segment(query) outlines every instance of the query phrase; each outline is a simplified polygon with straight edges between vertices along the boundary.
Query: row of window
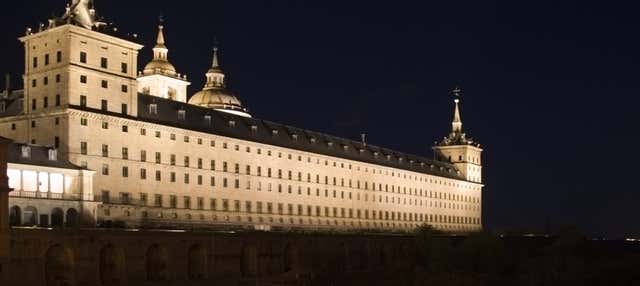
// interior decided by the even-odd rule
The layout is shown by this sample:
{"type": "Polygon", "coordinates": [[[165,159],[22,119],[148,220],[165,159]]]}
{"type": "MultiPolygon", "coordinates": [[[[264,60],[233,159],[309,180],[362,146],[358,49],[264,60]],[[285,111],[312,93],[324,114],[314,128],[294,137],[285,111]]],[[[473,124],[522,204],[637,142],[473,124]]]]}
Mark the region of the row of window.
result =
{"type": "MultiPolygon", "coordinates": [[[[378,169],[363,167],[365,173],[370,171],[374,174],[384,175],[423,182],[427,182],[454,187],[461,187],[469,189],[480,189],[477,187],[466,185],[462,185],[458,183],[449,182],[444,180],[437,180],[420,176],[403,174],[399,172],[378,169]]],[[[322,160],[316,157],[315,164],[320,165],[323,161],[325,166],[331,166],[338,168],[361,171],[361,167],[356,165],[354,169],[352,164],[339,163],[334,160],[331,165],[328,159],[322,160]]],[[[260,155],[264,153],[268,156],[274,156],[273,153],[277,153],[278,158],[286,158],[293,161],[296,156],[298,162],[303,162],[303,156],[299,155],[295,156],[291,154],[284,154],[281,152],[272,152],[270,149],[263,153],[261,148],[254,148],[256,154],[260,155]]],[[[233,150],[238,151],[244,150],[248,153],[252,153],[252,148],[248,146],[241,148],[239,144],[235,144],[233,150]]],[[[173,141],[177,141],[177,137],[175,133],[169,133],[169,139],[173,141]]],[[[162,131],[155,131],[154,136],[157,138],[162,138],[162,131]]],[[[148,131],[144,128],[140,128],[140,135],[146,136],[148,131]]],[[[86,126],[88,125],[87,119],[81,118],[81,125],[86,126]]],[[[185,135],[182,140],[186,143],[190,143],[190,137],[185,135]]],[[[122,132],[129,132],[129,129],[127,125],[122,125],[122,132]]],[[[203,145],[204,140],[198,137],[196,141],[198,145],[203,145]]],[[[216,147],[216,140],[210,140],[210,147],[216,147]]],[[[222,148],[225,149],[229,149],[229,144],[223,141],[222,148]]],[[[102,125],[103,129],[108,129],[109,124],[103,121],[102,125]]],[[[313,161],[311,157],[307,157],[307,163],[313,164],[313,161]]],[[[123,111],[126,107],[126,104],[123,104],[123,111]]],[[[342,179],[342,184],[344,187],[344,179],[342,179]]],[[[104,101],[103,106],[106,106],[106,101],[104,101]]],[[[185,163],[185,167],[189,167],[189,165],[185,163]]],[[[334,185],[337,184],[334,178],[334,185]]],[[[373,187],[375,191],[375,183],[373,187]]]]}
{"type": "MultiPolygon", "coordinates": [[[[390,220],[407,221],[414,221],[436,223],[480,224],[480,218],[474,217],[420,213],[387,211],[380,211],[365,209],[340,208],[336,207],[318,206],[295,204],[287,204],[281,203],[244,201],[244,205],[240,200],[216,199],[214,198],[209,200],[209,210],[216,211],[287,215],[345,218],[356,219],[390,220]]],[[[165,207],[165,197],[159,194],[155,194],[153,203],[151,206],[147,193],[141,193],[137,205],[144,206],[165,207]]],[[[195,202],[192,206],[192,197],[183,195],[181,208],[203,210],[205,209],[205,199],[201,197],[197,197],[195,202]]],[[[172,195],[168,195],[168,208],[178,208],[178,196],[172,195]]],[[[134,204],[129,193],[120,193],[120,203],[125,204],[134,204]]],[[[109,191],[103,190],[101,194],[101,201],[104,203],[112,203],[109,191]]]]}
{"type": "MultiPolygon", "coordinates": [[[[424,196],[430,196],[431,192],[422,189],[402,187],[394,185],[371,182],[366,181],[362,183],[358,179],[354,185],[352,179],[347,179],[348,184],[345,185],[345,179],[341,177],[339,186],[358,189],[389,192],[407,195],[424,196]]],[[[442,197],[437,198],[458,201],[477,203],[477,199],[473,197],[454,194],[449,194],[443,193],[442,197]]],[[[259,177],[263,177],[262,166],[256,166],[253,173],[251,165],[246,165],[244,169],[244,174],[249,176],[254,175],[259,177]]],[[[240,164],[233,164],[233,171],[230,170],[230,164],[223,160],[221,172],[232,172],[236,174],[241,174],[241,169],[240,164]]],[[[106,158],[110,157],[109,145],[102,143],[101,150],[101,156],[106,158]]],[[[129,148],[122,146],[121,153],[122,160],[130,160],[129,148]]],[[[80,153],[83,155],[88,155],[88,143],[83,141],[80,144],[80,153]]],[[[157,164],[162,164],[162,152],[155,152],[154,161],[157,164]]],[[[140,154],[140,162],[147,162],[147,151],[141,149],[140,154]]],[[[191,167],[191,160],[189,156],[183,156],[184,167],[191,167]]],[[[169,165],[176,166],[177,161],[175,154],[170,154],[169,165]]],[[[216,164],[216,160],[210,160],[208,168],[213,171],[217,171],[216,164]]],[[[202,158],[197,158],[196,165],[198,169],[203,169],[204,161],[202,158]]],[[[103,164],[102,175],[109,175],[109,164],[103,164]]],[[[266,177],[273,178],[272,168],[266,168],[266,177]]],[[[277,179],[283,179],[283,169],[277,169],[277,179]]],[[[287,180],[294,180],[292,171],[287,171],[287,180]]],[[[320,175],[316,173],[315,178],[315,184],[321,184],[320,175]]],[[[297,181],[302,182],[303,172],[297,172],[297,181]]],[[[142,168],[141,175],[141,179],[146,179],[146,169],[142,168]]],[[[329,176],[324,176],[324,185],[330,185],[329,176]]],[[[307,173],[306,182],[312,183],[311,174],[307,173]]],[[[160,181],[161,176],[160,171],[156,171],[156,180],[160,181]]],[[[338,186],[336,177],[332,177],[333,186],[338,186]]],[[[171,182],[175,182],[175,172],[171,172],[171,182]]],[[[122,167],[126,168],[127,172],[123,172],[123,177],[128,177],[128,167],[122,167]]],[[[185,174],[185,183],[188,183],[188,174],[185,174]]],[[[200,175],[199,184],[202,184],[200,175]]]]}
{"type": "MultiPolygon", "coordinates": [[[[45,86],[49,84],[49,78],[48,76],[44,76],[42,80],[43,84],[45,86]]],[[[35,78],[31,80],[31,87],[37,87],[38,83],[37,78],[36,80],[35,78]]],[[[60,74],[56,74],[55,77],[55,81],[56,83],[60,83],[61,81],[61,76],[60,74]]]]}
{"type": "MultiPolygon", "coordinates": [[[[62,61],[62,53],[61,51],[57,51],[55,55],[56,59],[56,63],[61,63],[62,61]]],[[[50,54],[45,54],[44,57],[44,66],[48,66],[50,63],[50,54]]],[[[32,67],[34,68],[38,68],[38,57],[33,57],[32,62],[32,67]]]]}
{"type": "MultiPolygon", "coordinates": [[[[79,62],[87,64],[88,60],[88,54],[82,50],[79,54],[79,62]]],[[[100,57],[100,67],[104,69],[108,69],[109,65],[109,60],[105,57],[100,57]]],[[[120,71],[124,74],[128,73],[128,64],[124,62],[121,62],[120,71]]],[[[39,57],[32,57],[32,65],[33,69],[38,68],[39,62],[39,57]]],[[[56,63],[62,63],[62,51],[57,51],[55,55],[56,59],[56,63]]],[[[48,66],[50,63],[50,54],[46,54],[43,56],[44,60],[44,66],[48,66]]]]}
{"type": "MultiPolygon", "coordinates": [[[[402,205],[408,205],[465,210],[479,210],[479,206],[466,204],[465,203],[475,204],[479,203],[479,199],[471,197],[432,191],[425,192],[425,197],[433,198],[440,201],[426,201],[415,198],[403,198],[399,196],[378,195],[377,201],[375,193],[374,195],[356,193],[355,196],[350,192],[324,189],[324,197],[328,198],[332,196],[334,199],[363,200],[368,202],[370,197],[372,202],[386,203],[402,205]],[[449,200],[449,203],[443,200],[449,200]],[[451,203],[453,202],[462,202],[460,203],[451,203]]],[[[130,171],[128,166],[122,166],[122,176],[126,178],[130,177],[130,171]]],[[[139,174],[141,180],[148,179],[147,169],[141,168],[139,174]]],[[[109,164],[103,164],[101,171],[103,175],[110,175],[109,164]]],[[[222,177],[222,188],[230,188],[230,182],[228,178],[222,177]]],[[[169,181],[174,184],[177,180],[176,172],[169,172],[169,181]]],[[[190,184],[190,174],[186,173],[182,175],[184,184],[190,184]]],[[[198,185],[204,185],[204,177],[201,175],[196,175],[196,181],[198,185]]],[[[162,172],[156,169],[155,174],[155,181],[162,181],[162,172]]],[[[232,179],[233,188],[240,189],[240,179],[232,179]]],[[[216,176],[209,176],[209,183],[212,187],[216,186],[216,176]]],[[[278,193],[283,193],[283,184],[277,184],[277,189],[278,193]]],[[[293,186],[288,184],[287,191],[289,194],[293,194],[293,186]]],[[[303,194],[303,187],[298,186],[297,192],[298,196],[303,194]]],[[[318,197],[321,197],[321,190],[317,187],[314,194],[318,197]]],[[[246,181],[246,189],[251,191],[251,181],[246,181]]],[[[257,191],[262,191],[262,182],[257,182],[257,191]]],[[[307,187],[306,194],[311,197],[312,193],[311,188],[307,187]]],[[[271,183],[267,183],[267,191],[273,191],[271,183]]]]}

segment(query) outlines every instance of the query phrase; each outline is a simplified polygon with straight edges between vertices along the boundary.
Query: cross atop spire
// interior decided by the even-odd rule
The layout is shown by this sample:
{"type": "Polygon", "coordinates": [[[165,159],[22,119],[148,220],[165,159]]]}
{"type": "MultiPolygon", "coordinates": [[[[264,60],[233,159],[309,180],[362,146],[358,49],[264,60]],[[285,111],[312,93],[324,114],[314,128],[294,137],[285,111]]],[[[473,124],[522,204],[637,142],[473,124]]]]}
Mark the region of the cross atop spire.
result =
{"type": "Polygon", "coordinates": [[[459,107],[460,97],[462,91],[459,87],[455,87],[452,91],[452,93],[455,97],[454,101],[455,105],[454,116],[453,115],[452,128],[452,132],[457,133],[462,132],[462,124],[459,107]]]}
{"type": "Polygon", "coordinates": [[[218,47],[219,43],[215,37],[214,36],[213,45],[213,56],[211,69],[219,69],[220,67],[220,66],[217,53],[219,48],[218,47]]]}
{"type": "Polygon", "coordinates": [[[167,49],[167,48],[165,44],[164,29],[164,18],[161,14],[161,16],[159,16],[158,33],[157,38],[156,45],[154,49],[158,48],[167,49]]]}

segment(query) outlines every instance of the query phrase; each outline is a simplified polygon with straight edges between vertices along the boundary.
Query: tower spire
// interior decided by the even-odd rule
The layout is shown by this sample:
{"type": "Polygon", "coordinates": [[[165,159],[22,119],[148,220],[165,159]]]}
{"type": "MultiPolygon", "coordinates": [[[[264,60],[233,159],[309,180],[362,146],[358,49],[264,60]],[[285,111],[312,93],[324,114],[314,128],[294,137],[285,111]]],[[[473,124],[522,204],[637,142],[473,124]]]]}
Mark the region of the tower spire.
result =
{"type": "Polygon", "coordinates": [[[459,107],[460,98],[461,90],[459,87],[455,87],[452,91],[453,94],[455,98],[454,100],[455,106],[454,114],[452,124],[452,132],[454,133],[458,133],[462,132],[462,124],[459,107]]]}
{"type": "Polygon", "coordinates": [[[218,42],[214,39],[213,51],[212,64],[210,68],[206,74],[207,81],[205,85],[205,89],[217,89],[225,87],[225,83],[224,79],[225,75],[221,68],[218,57],[218,42]]]}
{"type": "Polygon", "coordinates": [[[166,48],[165,44],[165,40],[163,31],[164,27],[164,20],[163,16],[160,16],[159,19],[158,32],[156,44],[156,47],[159,47],[166,48]]]}

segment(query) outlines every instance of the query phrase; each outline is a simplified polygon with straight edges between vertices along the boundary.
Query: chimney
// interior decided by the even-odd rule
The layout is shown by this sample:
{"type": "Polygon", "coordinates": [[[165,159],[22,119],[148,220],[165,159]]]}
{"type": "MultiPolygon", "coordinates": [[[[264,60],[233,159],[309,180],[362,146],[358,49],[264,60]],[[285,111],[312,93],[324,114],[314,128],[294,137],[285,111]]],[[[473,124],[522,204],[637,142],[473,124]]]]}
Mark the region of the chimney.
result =
{"type": "Polygon", "coordinates": [[[5,88],[2,95],[4,99],[8,98],[10,92],[11,84],[11,76],[8,72],[6,75],[5,73],[5,88]]]}

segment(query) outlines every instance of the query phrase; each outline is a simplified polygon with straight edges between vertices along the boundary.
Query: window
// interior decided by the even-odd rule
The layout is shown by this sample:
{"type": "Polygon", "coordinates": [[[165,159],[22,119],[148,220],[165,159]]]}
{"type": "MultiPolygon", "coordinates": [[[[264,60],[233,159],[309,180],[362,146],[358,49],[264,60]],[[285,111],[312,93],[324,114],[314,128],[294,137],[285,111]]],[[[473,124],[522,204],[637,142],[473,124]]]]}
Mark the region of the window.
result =
{"type": "Polygon", "coordinates": [[[183,197],[184,208],[186,209],[190,209],[191,207],[190,201],[190,197],[184,196],[186,197],[183,197]]]}
{"type": "Polygon", "coordinates": [[[161,132],[159,131],[155,131],[155,137],[157,138],[161,138],[161,132]]]}
{"type": "Polygon", "coordinates": [[[83,63],[87,63],[87,53],[85,52],[80,52],[80,62],[83,63]]]}
{"type": "Polygon", "coordinates": [[[103,190],[101,193],[102,201],[104,203],[109,203],[110,201],[110,192],[108,191],[103,190]]]}
{"type": "Polygon", "coordinates": [[[178,120],[185,120],[186,115],[186,111],[184,110],[178,110],[178,120]]]}
{"type": "Polygon", "coordinates": [[[82,107],[86,107],[87,105],[87,97],[83,95],[81,95],[80,98],[80,106],[82,107]]]}
{"type": "Polygon", "coordinates": [[[32,121],[31,122],[31,127],[34,128],[36,127],[36,121],[34,120],[32,121]]]}
{"type": "Polygon", "coordinates": [[[54,148],[57,148],[55,149],[59,148],[60,142],[59,138],[60,137],[56,136],[54,138],[54,148]]]}
{"type": "Polygon", "coordinates": [[[175,141],[176,139],[176,135],[172,133],[170,135],[170,140],[171,140],[175,141]]]}
{"type": "Polygon", "coordinates": [[[85,75],[81,75],[80,78],[80,82],[84,84],[88,83],[87,82],[87,76],[85,75]]]}
{"type": "Polygon", "coordinates": [[[108,101],[103,99],[102,101],[101,99],[101,110],[106,111],[108,110],[108,101]]]}
{"type": "Polygon", "coordinates": [[[108,67],[108,60],[107,58],[101,57],[101,61],[100,62],[101,68],[103,68],[107,69],[108,67]]]}
{"type": "Polygon", "coordinates": [[[107,157],[109,156],[108,145],[104,144],[102,146],[102,155],[103,157],[107,157]]]}
{"type": "Polygon", "coordinates": [[[155,197],[155,206],[160,207],[162,207],[162,195],[156,194],[155,197]]]}
{"type": "Polygon", "coordinates": [[[109,165],[107,164],[103,164],[102,167],[102,175],[109,175],[109,165]]]}
{"type": "Polygon", "coordinates": [[[32,81],[32,87],[36,87],[37,85],[37,81],[38,80],[34,79],[32,81]]]}
{"type": "Polygon", "coordinates": [[[127,160],[128,160],[128,149],[127,147],[123,147],[122,150],[122,159],[127,160]]]}
{"type": "Polygon", "coordinates": [[[106,80],[101,80],[101,87],[104,88],[108,88],[108,81],[106,80]]]}
{"type": "Polygon", "coordinates": [[[187,156],[185,156],[184,159],[184,165],[185,167],[189,167],[190,161],[189,157],[187,156]]]}
{"type": "Polygon", "coordinates": [[[80,122],[82,126],[87,126],[88,124],[88,119],[86,118],[81,118],[80,122]]]}
{"type": "Polygon", "coordinates": [[[176,156],[175,154],[171,154],[170,157],[170,165],[175,166],[176,164],[176,156]]]}
{"type": "Polygon", "coordinates": [[[128,91],[128,86],[126,85],[121,85],[121,90],[123,93],[127,93],[128,91]]]}
{"type": "Polygon", "coordinates": [[[161,164],[161,154],[160,152],[156,152],[155,155],[155,160],[156,164],[161,164]]]}
{"type": "Polygon", "coordinates": [[[102,122],[102,129],[108,129],[108,122],[102,122]]]}
{"type": "Polygon", "coordinates": [[[80,144],[81,154],[83,155],[87,155],[88,152],[87,147],[87,142],[81,142],[80,144]]]}
{"type": "Polygon", "coordinates": [[[16,124],[14,123],[11,124],[11,129],[14,130],[16,130],[16,124]]]}
{"type": "Polygon", "coordinates": [[[128,131],[128,126],[126,125],[122,125],[122,132],[123,132],[127,133],[128,131]]]}
{"type": "Polygon", "coordinates": [[[122,177],[123,177],[127,178],[128,176],[128,168],[127,166],[123,166],[122,169],[122,177]]]}
{"type": "Polygon", "coordinates": [[[46,108],[48,107],[48,97],[45,96],[43,102],[43,107],[46,108]]]}
{"type": "Polygon", "coordinates": [[[146,180],[146,169],[142,168],[141,170],[140,168],[140,178],[144,180],[145,178],[146,180]]]}
{"type": "Polygon", "coordinates": [[[187,143],[189,142],[189,136],[184,136],[184,142],[187,143]]]}
{"type": "Polygon", "coordinates": [[[60,106],[61,104],[61,98],[59,94],[58,94],[56,95],[55,96],[55,106],[60,106]]]}
{"type": "Polygon", "coordinates": [[[43,83],[44,85],[48,85],[48,81],[49,83],[48,78],[49,77],[44,77],[43,79],[43,83]]]}
{"type": "Polygon", "coordinates": [[[158,114],[157,113],[157,105],[158,104],[153,103],[149,104],[149,114],[154,115],[158,114]]]}
{"type": "Polygon", "coordinates": [[[49,54],[45,54],[44,60],[44,64],[45,66],[49,65],[50,59],[50,58],[49,54]]]}
{"type": "Polygon", "coordinates": [[[145,128],[141,128],[140,131],[140,135],[145,136],[146,136],[146,129],[145,128]]]}
{"type": "Polygon", "coordinates": [[[176,182],[176,176],[175,172],[170,172],[170,182],[176,182]]]}
{"type": "Polygon", "coordinates": [[[146,206],[147,205],[148,197],[147,199],[147,194],[143,193],[140,193],[140,203],[142,206],[146,206]]]}
{"type": "Polygon", "coordinates": [[[61,51],[57,51],[56,56],[56,62],[59,63],[62,61],[62,53],[61,51]]]}
{"type": "Polygon", "coordinates": [[[33,59],[33,68],[37,68],[38,64],[38,59],[39,58],[35,57],[33,59]]]}
{"type": "Polygon", "coordinates": [[[128,71],[128,67],[127,63],[121,63],[121,73],[125,73],[125,75],[128,71]]]}
{"type": "Polygon", "coordinates": [[[155,177],[156,181],[161,181],[161,171],[157,170],[155,174],[155,177]]]}
{"type": "Polygon", "coordinates": [[[37,106],[37,101],[36,99],[32,99],[32,110],[36,110],[37,106]]]}
{"type": "Polygon", "coordinates": [[[184,182],[185,184],[189,184],[189,174],[184,174],[184,182]]]}
{"type": "Polygon", "coordinates": [[[145,150],[141,150],[140,155],[140,161],[142,162],[146,162],[146,152],[145,150]]]}
{"type": "Polygon", "coordinates": [[[56,83],[60,83],[61,81],[61,76],[60,74],[56,74],[55,79],[56,83]]]}

